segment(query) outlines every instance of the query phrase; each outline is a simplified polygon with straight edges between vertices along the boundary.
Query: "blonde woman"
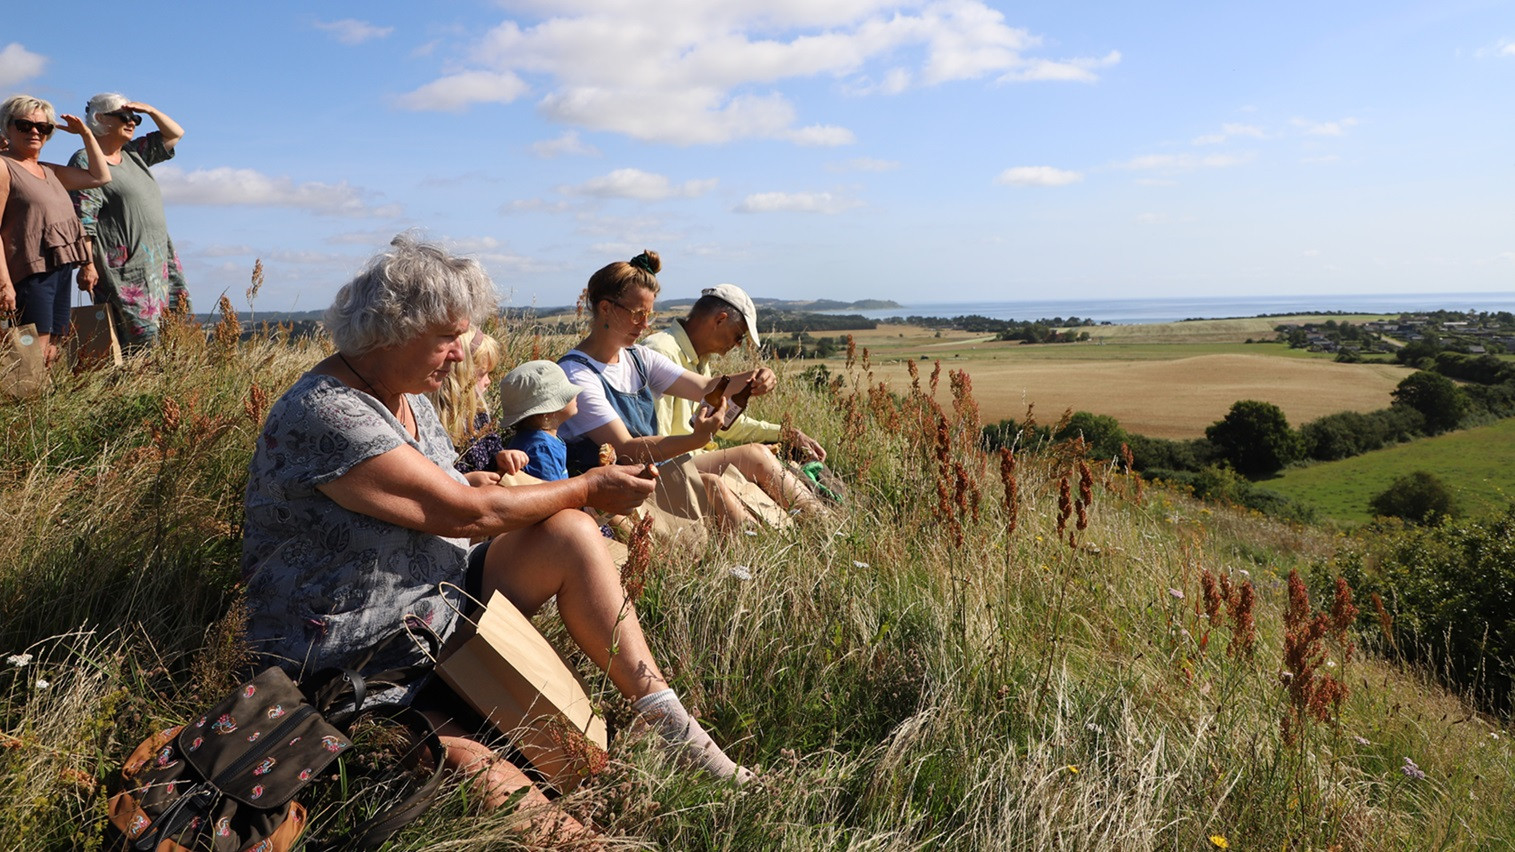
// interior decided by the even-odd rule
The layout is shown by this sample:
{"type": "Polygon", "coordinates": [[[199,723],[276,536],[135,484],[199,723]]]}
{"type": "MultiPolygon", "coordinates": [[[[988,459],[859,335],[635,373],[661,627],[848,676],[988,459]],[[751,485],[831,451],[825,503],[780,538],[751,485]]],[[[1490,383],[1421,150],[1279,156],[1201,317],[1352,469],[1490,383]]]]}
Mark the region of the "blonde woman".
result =
{"type": "Polygon", "coordinates": [[[0,240],[5,260],[0,265],[0,311],[18,311],[20,323],[34,323],[50,364],[59,353],[54,338],[67,333],[70,327],[69,280],[74,269],[92,263],[84,232],[67,191],[101,187],[111,181],[99,144],[75,115],[58,116],[49,102],[26,95],[15,95],[0,103],[0,128],[5,144],[0,156],[6,166],[0,170],[0,240]],[[95,162],[87,169],[40,162],[41,151],[57,127],[82,137],[95,162]]]}

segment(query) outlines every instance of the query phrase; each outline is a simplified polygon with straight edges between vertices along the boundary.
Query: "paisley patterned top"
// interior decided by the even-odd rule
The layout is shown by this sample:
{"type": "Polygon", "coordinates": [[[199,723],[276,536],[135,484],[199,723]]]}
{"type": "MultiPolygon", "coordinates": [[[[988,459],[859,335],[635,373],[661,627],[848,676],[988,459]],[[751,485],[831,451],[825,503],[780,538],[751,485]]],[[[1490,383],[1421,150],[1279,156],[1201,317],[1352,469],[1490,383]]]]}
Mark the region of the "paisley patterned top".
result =
{"type": "MultiPolygon", "coordinates": [[[[469,541],[414,531],[344,508],[318,490],[364,461],[408,443],[461,483],[467,481],[452,468],[454,449],[430,402],[422,396],[407,395],[417,423],[419,439],[413,439],[381,401],[325,375],[306,373],[271,407],[249,468],[243,560],[249,615],[247,637],[254,649],[293,673],[352,663],[400,628],[406,615],[416,616],[445,639],[455,625],[455,609],[464,606],[462,591],[451,586],[439,591],[439,581],[463,586],[469,541]]],[[[364,668],[369,671],[424,662],[424,656],[411,642],[395,642],[393,650],[364,668]]]]}
{"type": "MultiPolygon", "coordinates": [[[[181,265],[167,230],[161,190],[148,168],[172,158],[175,150],[164,145],[161,132],[155,131],[132,140],[122,150],[121,162],[110,166],[112,181],[102,187],[72,192],[74,204],[85,231],[94,238],[95,267],[100,277],[94,293],[96,304],[110,303],[116,312],[117,330],[127,345],[140,345],[156,339],[163,311],[183,299],[187,310],[188,292],[181,265]]],[[[69,165],[88,169],[88,154],[83,148],[72,155],[69,165]]]]}

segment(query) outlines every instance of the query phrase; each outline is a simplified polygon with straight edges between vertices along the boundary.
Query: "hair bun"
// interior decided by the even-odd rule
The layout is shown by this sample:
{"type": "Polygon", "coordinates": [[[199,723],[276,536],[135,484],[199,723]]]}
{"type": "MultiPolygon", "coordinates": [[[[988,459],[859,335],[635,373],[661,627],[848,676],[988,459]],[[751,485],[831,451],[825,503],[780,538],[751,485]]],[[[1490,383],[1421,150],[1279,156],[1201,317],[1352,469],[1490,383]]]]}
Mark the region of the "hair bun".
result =
{"type": "Polygon", "coordinates": [[[655,252],[648,249],[630,260],[629,263],[632,267],[646,271],[650,274],[655,275],[660,271],[660,260],[659,255],[655,252]]]}

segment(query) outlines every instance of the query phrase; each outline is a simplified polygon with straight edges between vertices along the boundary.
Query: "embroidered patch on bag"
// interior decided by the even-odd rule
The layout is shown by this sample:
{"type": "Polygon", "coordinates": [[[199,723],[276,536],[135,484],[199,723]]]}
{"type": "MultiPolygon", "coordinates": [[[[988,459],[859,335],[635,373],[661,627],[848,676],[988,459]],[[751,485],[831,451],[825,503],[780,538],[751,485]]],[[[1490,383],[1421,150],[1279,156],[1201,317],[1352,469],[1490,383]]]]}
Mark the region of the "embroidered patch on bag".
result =
{"type": "Polygon", "coordinates": [[[252,743],[257,741],[261,737],[262,733],[261,731],[255,731],[247,737],[247,742],[252,743]]]}
{"type": "Polygon", "coordinates": [[[253,776],[260,776],[268,773],[277,763],[276,759],[272,757],[268,757],[257,766],[253,771],[253,776]]]}
{"type": "Polygon", "coordinates": [[[328,752],[336,753],[346,746],[334,736],[327,735],[322,737],[322,745],[328,752]]]}
{"type": "Polygon", "coordinates": [[[212,725],[212,729],[218,734],[228,734],[234,732],[237,728],[236,720],[229,714],[224,714],[212,725]]]}
{"type": "Polygon", "coordinates": [[[267,710],[267,718],[272,719],[278,718],[286,714],[281,705],[274,705],[267,710]]]}

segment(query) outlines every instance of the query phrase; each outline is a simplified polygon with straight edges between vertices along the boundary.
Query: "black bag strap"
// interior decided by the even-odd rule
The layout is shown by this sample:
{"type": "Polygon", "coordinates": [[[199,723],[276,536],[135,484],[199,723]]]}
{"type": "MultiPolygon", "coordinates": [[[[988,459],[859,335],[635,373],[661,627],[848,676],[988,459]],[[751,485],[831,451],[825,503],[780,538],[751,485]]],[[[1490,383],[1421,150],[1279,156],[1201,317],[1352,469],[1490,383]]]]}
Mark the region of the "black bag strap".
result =
{"type": "Polygon", "coordinates": [[[434,804],[444,778],[446,749],[430,720],[422,713],[409,706],[391,703],[381,703],[328,718],[331,723],[350,733],[352,725],[364,716],[375,716],[403,724],[417,739],[416,745],[426,749],[432,759],[433,769],[431,775],[414,793],[347,832],[330,840],[306,839],[304,849],[308,852],[327,852],[331,850],[378,848],[403,827],[422,815],[434,804]]]}

